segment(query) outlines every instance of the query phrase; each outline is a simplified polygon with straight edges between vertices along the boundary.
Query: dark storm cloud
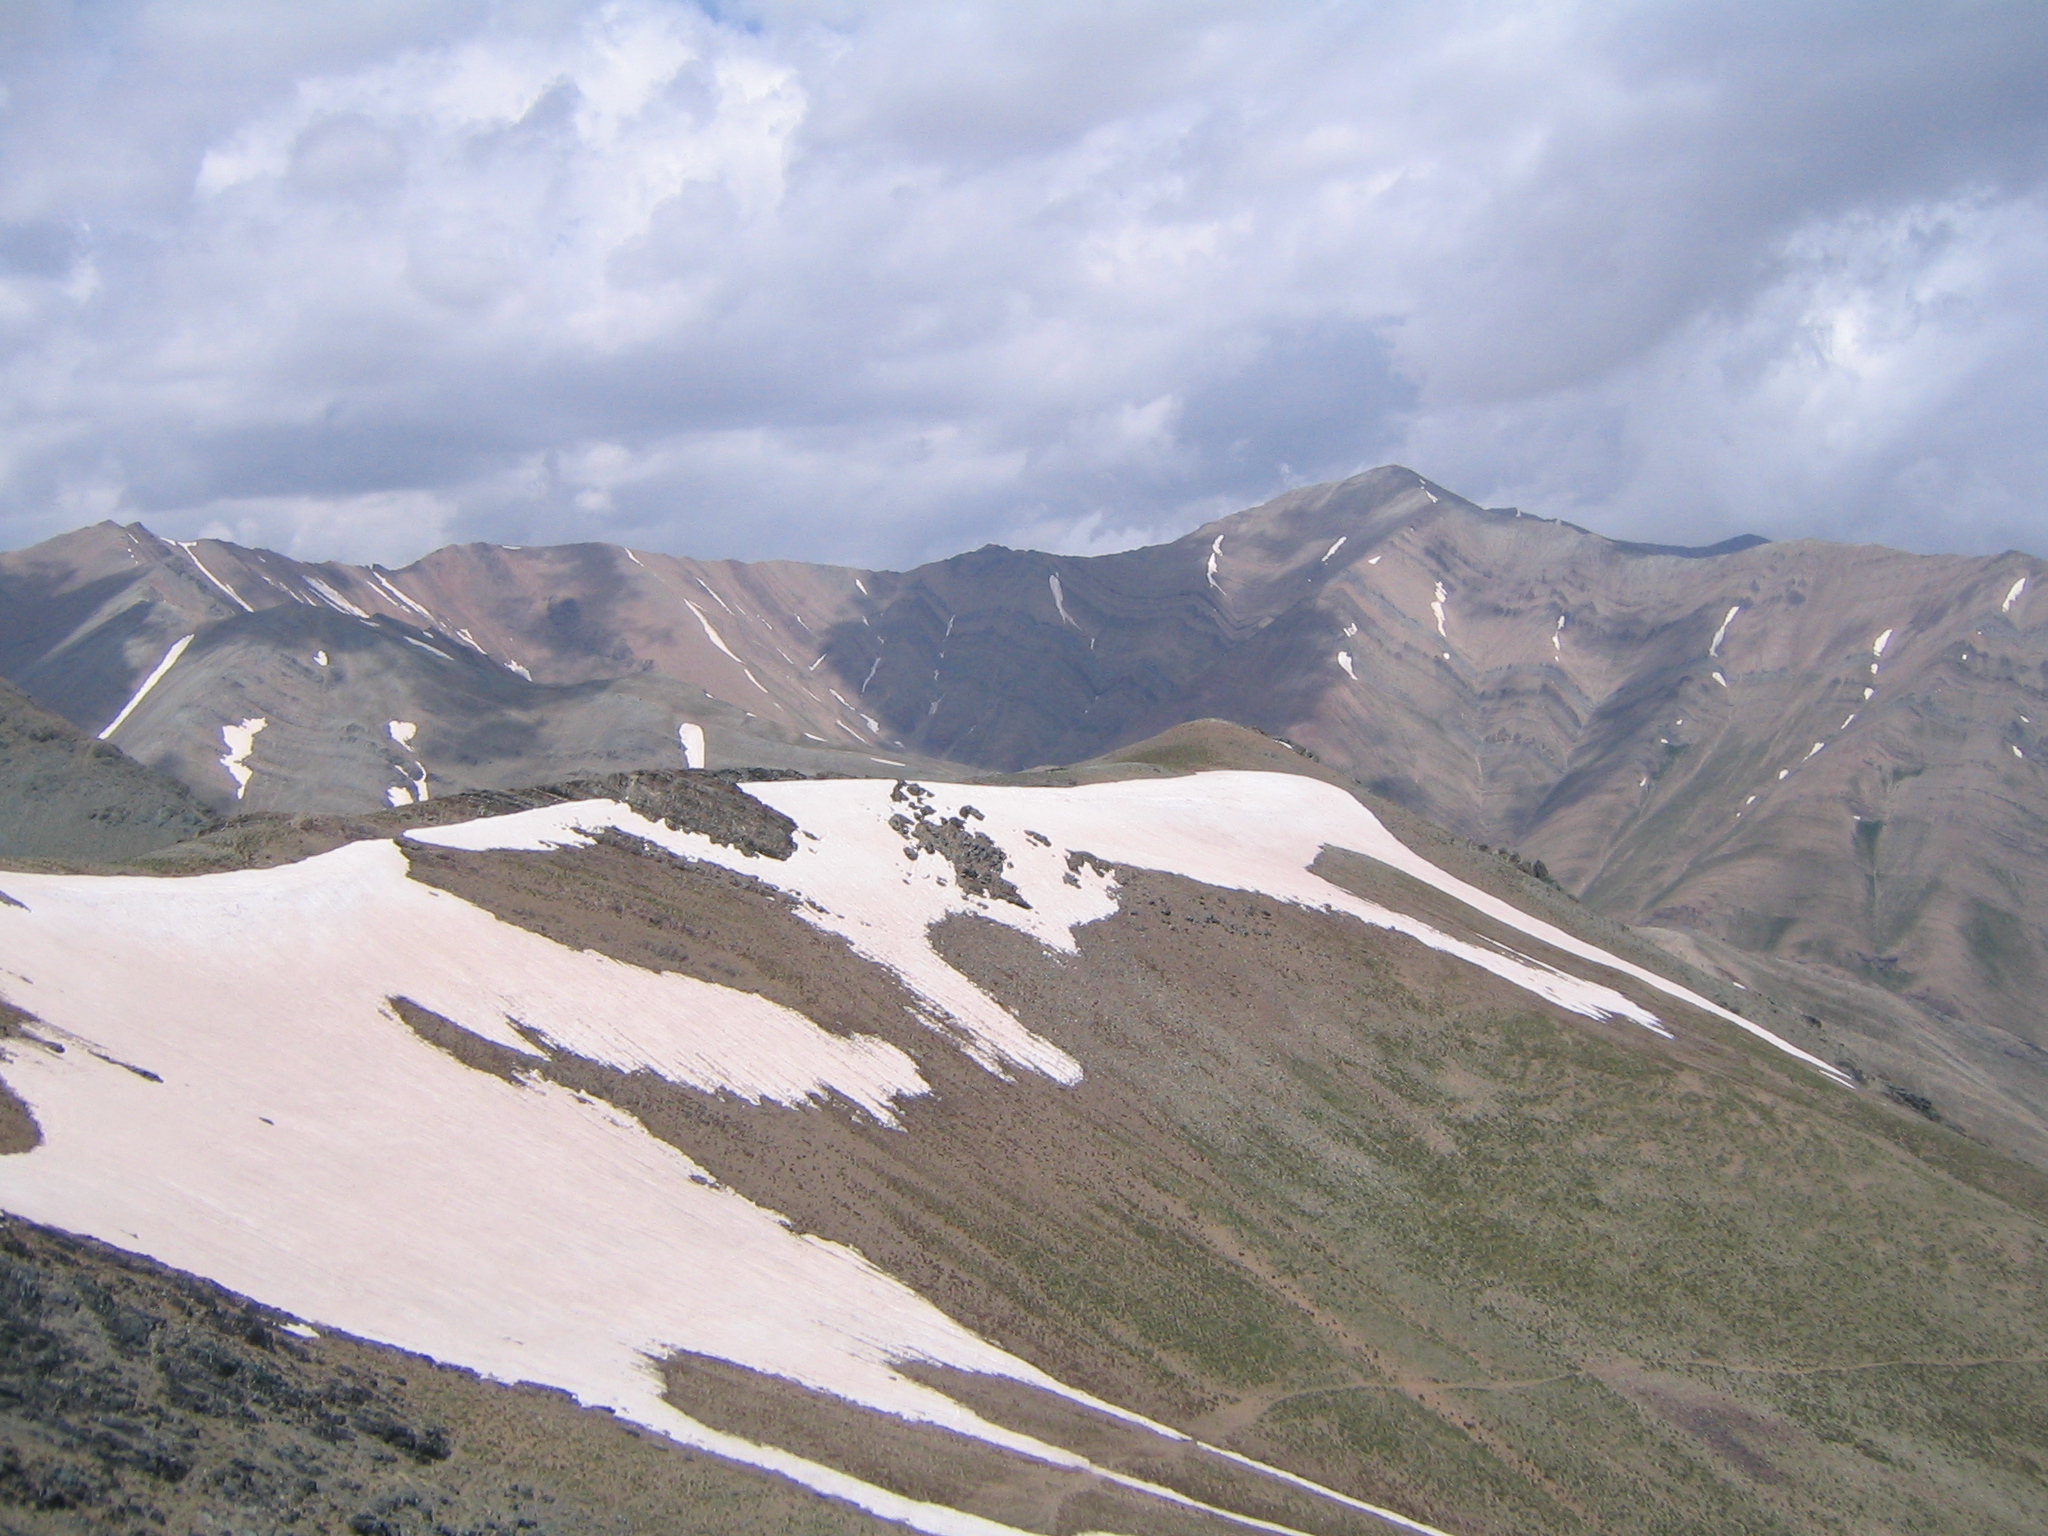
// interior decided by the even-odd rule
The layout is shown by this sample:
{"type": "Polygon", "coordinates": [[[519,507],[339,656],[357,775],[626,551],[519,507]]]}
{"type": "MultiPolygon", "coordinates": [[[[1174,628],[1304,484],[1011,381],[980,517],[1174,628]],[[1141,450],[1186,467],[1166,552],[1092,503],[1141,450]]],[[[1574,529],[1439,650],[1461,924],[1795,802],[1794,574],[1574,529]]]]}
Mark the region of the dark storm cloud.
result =
{"type": "Polygon", "coordinates": [[[616,539],[698,553],[904,562],[992,540],[1097,549],[1167,534],[1285,487],[1395,458],[1486,502],[1513,502],[1631,536],[1702,542],[1749,529],[1962,549],[2048,546],[2048,207],[2048,10],[2036,5],[951,5],[400,4],[305,8],[180,1],[9,10],[0,38],[0,533],[16,544],[104,515],[322,553],[404,559],[445,538],[616,539]]]}

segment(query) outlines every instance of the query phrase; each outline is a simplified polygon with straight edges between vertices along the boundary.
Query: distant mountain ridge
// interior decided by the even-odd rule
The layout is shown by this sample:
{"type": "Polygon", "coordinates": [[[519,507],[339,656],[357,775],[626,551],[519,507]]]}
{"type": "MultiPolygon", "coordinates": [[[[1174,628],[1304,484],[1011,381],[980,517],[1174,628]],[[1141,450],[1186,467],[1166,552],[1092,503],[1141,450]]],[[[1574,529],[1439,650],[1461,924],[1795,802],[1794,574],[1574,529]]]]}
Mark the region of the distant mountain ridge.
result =
{"type": "Polygon", "coordinates": [[[1083,760],[1196,718],[1226,718],[1296,742],[1379,792],[1474,840],[1520,848],[1601,911],[1831,968],[1948,1017],[2048,1047],[2035,999],[2048,973],[2048,780],[2048,609],[2038,608],[2041,561],[2013,553],[1981,560],[1749,537],[1695,550],[1611,541],[1564,523],[1476,505],[1393,465],[1284,496],[1160,546],[1093,558],[987,548],[900,573],[779,562],[702,562],[609,546],[451,546],[402,569],[300,562],[211,540],[177,543],[106,523],[0,558],[0,671],[52,709],[119,746],[186,783],[215,809],[355,811],[458,788],[495,788],[691,761],[936,777],[1083,760]]]}

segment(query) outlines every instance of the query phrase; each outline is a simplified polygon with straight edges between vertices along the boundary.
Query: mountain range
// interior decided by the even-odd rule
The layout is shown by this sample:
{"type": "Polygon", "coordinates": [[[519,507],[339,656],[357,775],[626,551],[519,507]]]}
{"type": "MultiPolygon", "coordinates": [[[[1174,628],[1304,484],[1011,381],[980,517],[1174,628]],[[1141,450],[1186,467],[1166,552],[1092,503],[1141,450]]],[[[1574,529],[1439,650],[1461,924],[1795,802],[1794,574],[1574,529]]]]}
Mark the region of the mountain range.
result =
{"type": "Polygon", "coordinates": [[[1947,559],[1809,543],[1653,548],[1466,501],[1402,468],[1290,494],[1163,546],[1089,559],[989,548],[905,573],[691,560],[610,546],[446,548],[403,570],[318,563],[103,523],[0,561],[0,1209],[0,1316],[16,1363],[0,1416],[0,1525],[53,1532],[163,1524],[382,1532],[647,1529],[1016,1532],[2037,1531],[2048,1514],[2048,1054],[2030,997],[2041,954],[2034,719],[2048,673],[2030,558],[1947,559]]]}
{"type": "Polygon", "coordinates": [[[1083,760],[1196,718],[1225,718],[1294,742],[1374,791],[1465,837],[1524,853],[1596,910],[1878,987],[1966,1032],[1997,1031],[2021,1057],[2048,1046],[2036,997],[2048,976],[2042,723],[2048,723],[2048,631],[2036,559],[1915,556],[1885,549],[1739,539],[1701,551],[1615,542],[1559,522],[1478,507],[1402,468],[1390,467],[1281,498],[1159,546],[1090,559],[988,548],[899,574],[779,562],[698,561],[605,545],[446,547],[403,569],[307,563],[211,540],[178,543],[106,523],[0,558],[0,674],[72,724],[174,778],[215,812],[358,811],[426,795],[681,763],[950,776],[1083,760]]]}

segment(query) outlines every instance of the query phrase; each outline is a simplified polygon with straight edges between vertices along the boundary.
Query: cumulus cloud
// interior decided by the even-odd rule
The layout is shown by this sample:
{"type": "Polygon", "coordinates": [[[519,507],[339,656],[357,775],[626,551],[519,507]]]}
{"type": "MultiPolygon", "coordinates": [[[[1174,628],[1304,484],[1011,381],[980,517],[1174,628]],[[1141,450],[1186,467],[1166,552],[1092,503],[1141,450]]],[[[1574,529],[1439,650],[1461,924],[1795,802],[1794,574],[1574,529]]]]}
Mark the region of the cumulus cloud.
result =
{"type": "Polygon", "coordinates": [[[317,554],[404,560],[445,539],[614,539],[692,553],[905,563],[993,540],[1093,551],[1165,536],[1284,488],[1396,458],[1462,491],[1637,537],[1707,542],[1737,531],[1875,539],[1926,549],[2045,548],[2048,91],[2048,12],[2036,5],[1387,4],[1368,7],[810,3],[364,4],[321,11],[214,0],[134,0],[86,10],[22,9],[0,35],[0,532],[16,545],[104,515],[317,554]]]}

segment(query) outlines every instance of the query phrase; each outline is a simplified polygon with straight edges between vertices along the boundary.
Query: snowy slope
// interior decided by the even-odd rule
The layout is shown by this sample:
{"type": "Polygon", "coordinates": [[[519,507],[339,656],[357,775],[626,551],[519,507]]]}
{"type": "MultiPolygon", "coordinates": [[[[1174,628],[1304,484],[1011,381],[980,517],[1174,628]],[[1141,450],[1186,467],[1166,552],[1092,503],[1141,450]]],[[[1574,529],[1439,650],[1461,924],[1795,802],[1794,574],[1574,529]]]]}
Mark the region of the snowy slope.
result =
{"type": "Polygon", "coordinates": [[[1681,986],[1608,953],[1447,874],[1404,846],[1355,798],[1321,781],[1280,773],[1217,772],[1170,780],[1126,781],[1063,789],[939,786],[932,790],[942,811],[972,805],[982,826],[1012,860],[1011,876],[1030,908],[964,895],[939,860],[905,861],[905,838],[888,824],[902,810],[889,785],[874,781],[791,782],[750,785],[748,791],[795,820],[808,835],[785,864],[749,858],[695,833],[670,830],[611,800],[576,803],[409,834],[418,841],[465,849],[533,849],[586,844],[594,831],[615,827],[690,857],[741,870],[802,898],[800,913],[889,967],[983,1047],[1007,1061],[1060,1076],[1070,1067],[1042,1042],[1020,1042],[1022,1028],[941,961],[925,939],[928,927],[951,912],[968,911],[1017,927],[1055,949],[1073,950],[1072,928],[1114,911],[1113,890],[1093,865],[1070,868],[1070,854],[1174,873],[1213,886],[1256,891],[1279,900],[1343,912],[1461,958],[1572,1012],[1592,1018],[1619,1017],[1667,1034],[1659,1018],[1610,987],[1515,953],[1447,935],[1415,918],[1358,898],[1310,872],[1327,845],[1359,852],[1410,874],[1486,916],[1564,952],[1628,975],[1691,1007],[1728,1021],[1840,1082],[1839,1069],[1681,986]]]}
{"type": "MultiPolygon", "coordinates": [[[[310,1319],[508,1379],[554,1384],[687,1442],[778,1470],[891,1518],[940,1533],[993,1530],[989,1522],[859,1485],[830,1469],[708,1430],[664,1404],[652,1362],[679,1349],[721,1358],[1065,1467],[1088,1467],[1078,1455],[991,1423],[896,1368],[913,1359],[1001,1376],[1092,1402],[967,1330],[849,1248],[797,1233],[614,1110],[533,1075],[514,1082],[466,1067],[413,1034],[389,1000],[404,997],[513,1052],[548,1048],[755,1103],[825,1104],[893,1126],[901,1103],[931,1091],[913,1059],[889,1042],[837,1035],[759,996],[569,948],[411,879],[401,846],[372,840],[282,868],[176,879],[9,875],[0,916],[0,988],[38,1021],[10,1047],[6,1078],[39,1119],[44,1145],[0,1162],[0,1207],[150,1254],[310,1319]]],[[[1118,910],[1112,865],[1140,866],[1358,918],[1461,959],[1569,1011],[1669,1032],[1657,1017],[1607,984],[1441,930],[1337,889],[1308,868],[1329,844],[1381,859],[1561,952],[1632,976],[1699,1010],[1722,1010],[1447,876],[1403,847],[1348,794],[1289,774],[1215,773],[1067,789],[894,787],[877,781],[772,782],[749,789],[799,825],[791,858],[765,859],[644,819],[619,802],[588,801],[409,833],[418,842],[475,850],[578,846],[610,827],[780,887],[803,916],[903,978],[934,1028],[999,1077],[1028,1072],[1073,1085],[1088,1065],[1034,1034],[935,953],[926,932],[951,912],[979,912],[1071,953],[1077,929],[1118,910]],[[1002,867],[989,896],[965,892],[961,867],[915,835],[946,824],[1002,867]]],[[[1099,1473],[1180,1504],[1186,1497],[1099,1473]]]]}
{"type": "MultiPolygon", "coordinates": [[[[880,1040],[839,1037],[766,1000],[681,976],[644,972],[511,926],[450,894],[411,881],[397,845],[367,841],[283,868],[171,880],[10,874],[0,915],[0,988],[38,1021],[8,1047],[7,1080],[40,1121],[43,1145],[0,1162],[0,1208],[152,1255],[312,1320],[510,1380],[553,1384],[687,1443],[776,1471],[888,1518],[947,1536],[1003,1529],[984,1519],[906,1499],[787,1453],[705,1428],[662,1402],[654,1361],[679,1349],[718,1357],[1195,1508],[1207,1507],[986,1420],[895,1368],[911,1360],[1010,1378],[1116,1413],[973,1334],[847,1247],[797,1233],[611,1108],[534,1077],[513,1082],[468,1068],[415,1036],[387,1001],[404,996],[513,1051],[551,1046],[709,1091],[797,1106],[831,1093],[884,1124],[926,1086],[910,1057],[880,1040]]],[[[810,915],[904,975],[948,1033],[991,1068],[1077,1081],[1085,1065],[1034,1036],[930,953],[922,926],[950,909],[987,910],[1062,948],[1076,926],[1115,910],[1109,878],[1066,855],[1076,844],[1111,859],[1152,854],[1222,880],[1279,810],[1326,814],[1337,805],[1294,799],[1302,782],[1259,775],[1081,791],[977,791],[1030,907],[963,897],[939,858],[905,859],[886,785],[809,783],[764,788],[807,833],[789,863],[747,858],[600,801],[434,831],[443,844],[516,847],[582,840],[578,826],[616,825],[802,892],[810,915]]],[[[1467,945],[1468,958],[1581,1011],[1641,1014],[1619,993],[1467,945]]],[[[1337,906],[1351,899],[1287,864],[1303,843],[1264,855],[1251,887],[1337,906]]],[[[1410,1530],[1430,1528],[1269,1468],[1262,1471],[1410,1530]]],[[[1420,924],[1355,903],[1361,915],[1452,946],[1420,924]]]]}

